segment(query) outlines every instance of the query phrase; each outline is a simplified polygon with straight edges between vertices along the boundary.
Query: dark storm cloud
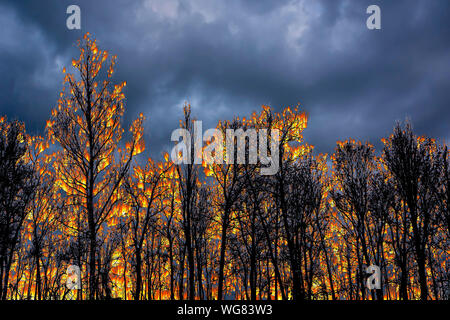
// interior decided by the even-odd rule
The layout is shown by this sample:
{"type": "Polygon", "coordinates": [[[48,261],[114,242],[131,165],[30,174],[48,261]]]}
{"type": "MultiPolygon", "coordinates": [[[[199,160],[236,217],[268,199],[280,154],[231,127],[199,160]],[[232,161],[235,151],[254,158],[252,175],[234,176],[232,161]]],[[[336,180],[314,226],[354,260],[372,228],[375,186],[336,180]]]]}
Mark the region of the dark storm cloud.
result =
{"type": "Polygon", "coordinates": [[[331,152],[336,140],[352,137],[377,143],[379,138],[388,134],[396,120],[411,118],[418,133],[450,139],[448,102],[450,97],[448,74],[450,66],[450,2],[445,0],[427,1],[329,1],[325,0],[285,1],[210,1],[149,0],[142,1],[3,1],[0,5],[0,112],[25,121],[31,130],[41,132],[60,91],[62,82],[61,70],[77,53],[73,43],[87,30],[98,39],[100,47],[119,56],[115,79],[127,81],[127,103],[125,119],[128,124],[141,111],[147,116],[146,128],[147,144],[153,154],[158,154],[170,145],[170,132],[177,127],[184,101],[191,102],[196,117],[204,122],[204,127],[214,126],[217,120],[250,113],[266,103],[278,109],[300,102],[311,118],[305,133],[306,140],[323,152],[331,152]],[[82,14],[82,31],[70,31],[65,28],[66,9],[69,4],[79,4],[82,14]],[[382,31],[371,31],[366,28],[366,7],[371,4],[379,4],[382,11],[382,31]]]}

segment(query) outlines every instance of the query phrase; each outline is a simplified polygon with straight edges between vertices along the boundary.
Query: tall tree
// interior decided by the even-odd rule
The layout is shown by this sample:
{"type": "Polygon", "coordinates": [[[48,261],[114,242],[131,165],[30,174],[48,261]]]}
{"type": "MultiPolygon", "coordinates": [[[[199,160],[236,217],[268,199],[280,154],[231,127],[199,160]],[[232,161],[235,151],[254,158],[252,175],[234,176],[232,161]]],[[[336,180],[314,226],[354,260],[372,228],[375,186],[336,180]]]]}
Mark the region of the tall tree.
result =
{"type": "Polygon", "coordinates": [[[270,108],[264,106],[262,112],[256,119],[257,126],[260,128],[267,128],[270,134],[273,129],[279,130],[279,140],[278,144],[279,152],[278,156],[279,170],[273,177],[273,181],[271,189],[273,199],[281,219],[285,238],[287,243],[288,259],[292,276],[292,294],[294,300],[303,300],[305,297],[305,293],[302,287],[301,265],[299,265],[299,253],[296,248],[295,237],[290,227],[290,210],[288,201],[289,193],[289,172],[288,167],[298,158],[310,150],[309,146],[303,143],[303,137],[302,133],[307,125],[307,115],[299,110],[297,105],[293,110],[289,107],[284,109],[281,113],[273,113],[270,108]]]}
{"type": "Polygon", "coordinates": [[[154,226],[150,226],[151,219],[162,212],[162,207],[157,205],[161,197],[168,191],[167,186],[162,183],[166,172],[170,169],[170,164],[156,163],[149,159],[144,169],[137,165],[133,168],[133,174],[126,179],[124,183],[124,187],[126,194],[126,200],[131,209],[128,215],[130,221],[132,242],[133,246],[134,264],[136,274],[135,295],[135,300],[139,300],[142,287],[142,255],[143,247],[149,228],[154,226]]]}
{"type": "Polygon", "coordinates": [[[78,75],[66,73],[64,80],[64,86],[57,106],[52,112],[52,117],[47,123],[48,136],[62,147],[55,165],[60,185],[74,205],[78,203],[88,222],[89,254],[89,299],[97,298],[97,235],[100,228],[105,221],[119,199],[117,190],[129,168],[133,157],[144,150],[144,142],[142,138],[142,130],[143,115],[134,121],[130,129],[132,136],[131,141],[127,142],[124,148],[119,148],[123,132],[121,121],[124,110],[124,102],[125,96],[122,92],[126,82],[114,86],[112,80],[116,56],[111,57],[106,71],[102,68],[108,59],[108,53],[98,49],[96,42],[88,33],[77,43],[81,54],[77,60],[72,60],[72,65],[78,75]]]}
{"type": "Polygon", "coordinates": [[[371,181],[376,167],[373,146],[367,143],[365,144],[352,140],[339,143],[333,156],[333,174],[335,182],[335,188],[332,193],[332,196],[337,208],[342,216],[341,222],[348,232],[348,236],[355,240],[355,246],[358,269],[357,284],[364,300],[367,292],[364,281],[365,267],[373,263],[369,253],[369,244],[368,242],[370,229],[369,226],[369,201],[371,193],[371,181]]]}
{"type": "Polygon", "coordinates": [[[0,296],[3,301],[7,299],[10,272],[19,239],[22,226],[27,214],[27,209],[32,199],[37,180],[32,165],[25,160],[29,138],[26,134],[24,124],[18,121],[8,122],[5,116],[0,118],[0,296]]]}
{"type": "MultiPolygon", "coordinates": [[[[192,236],[192,218],[199,185],[198,177],[199,173],[199,166],[193,163],[195,156],[195,142],[194,138],[196,134],[194,131],[193,120],[191,116],[191,105],[185,105],[183,109],[184,117],[180,122],[180,127],[188,132],[190,136],[186,137],[189,141],[185,141],[187,154],[183,155],[190,160],[186,163],[181,163],[176,166],[177,177],[178,181],[179,192],[181,200],[182,225],[184,236],[184,244],[187,252],[188,266],[188,272],[189,276],[188,281],[188,296],[190,300],[195,299],[195,265],[194,248],[192,236]]],[[[182,299],[181,294],[179,299],[182,299]]]]}
{"type": "MultiPolygon", "coordinates": [[[[220,164],[214,162],[208,164],[204,160],[205,174],[212,178],[213,184],[217,191],[213,199],[214,206],[218,215],[218,220],[220,227],[220,252],[218,276],[218,283],[217,300],[223,300],[225,273],[226,256],[227,250],[228,234],[231,221],[231,215],[236,203],[240,196],[241,190],[241,185],[240,181],[241,177],[240,172],[242,166],[236,163],[237,153],[230,154],[226,147],[226,141],[217,141],[219,147],[216,152],[226,151],[226,157],[232,157],[234,161],[226,161],[226,163],[220,164]]],[[[218,128],[221,132],[224,137],[228,129],[236,129],[240,128],[240,123],[236,119],[231,122],[227,121],[219,123],[218,128]]],[[[237,138],[232,140],[233,146],[238,144],[237,138]]]]}
{"type": "Polygon", "coordinates": [[[416,257],[420,287],[420,296],[422,300],[428,299],[428,287],[426,270],[427,256],[427,247],[431,229],[431,224],[434,206],[434,198],[432,194],[433,186],[437,183],[436,178],[435,167],[433,161],[436,148],[434,141],[428,138],[418,137],[413,133],[411,125],[408,121],[403,129],[399,123],[395,126],[393,134],[384,143],[383,155],[387,166],[394,177],[394,182],[400,193],[402,200],[406,203],[410,218],[412,229],[412,237],[414,250],[416,257]]]}

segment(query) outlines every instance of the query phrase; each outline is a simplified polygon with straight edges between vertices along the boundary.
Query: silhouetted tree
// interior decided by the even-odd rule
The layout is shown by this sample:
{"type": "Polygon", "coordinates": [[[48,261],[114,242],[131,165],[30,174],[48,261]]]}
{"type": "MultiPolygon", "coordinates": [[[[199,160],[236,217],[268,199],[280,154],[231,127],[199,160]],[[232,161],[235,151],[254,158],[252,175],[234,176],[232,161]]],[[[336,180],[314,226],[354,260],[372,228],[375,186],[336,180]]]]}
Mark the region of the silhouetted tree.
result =
{"type": "Polygon", "coordinates": [[[433,141],[428,138],[419,138],[413,134],[410,123],[406,123],[404,128],[397,124],[392,135],[385,142],[385,146],[383,152],[386,164],[393,177],[402,199],[406,203],[412,228],[412,238],[418,269],[420,288],[420,298],[425,301],[428,297],[428,288],[426,271],[427,257],[427,247],[429,238],[431,234],[431,224],[435,202],[432,192],[434,185],[438,176],[435,172],[436,168],[433,162],[435,151],[435,146],[433,141]]]}
{"type": "MultiPolygon", "coordinates": [[[[198,175],[199,165],[194,164],[195,150],[193,119],[191,117],[191,109],[190,105],[185,105],[183,109],[184,113],[184,119],[180,123],[180,128],[187,130],[190,134],[189,141],[186,141],[186,152],[189,154],[183,155],[191,159],[186,163],[181,163],[176,166],[178,182],[179,192],[181,200],[182,216],[182,225],[184,236],[184,244],[187,252],[189,276],[188,282],[189,288],[188,293],[191,300],[195,299],[195,261],[192,234],[192,218],[198,190],[198,175]]],[[[182,295],[180,293],[180,299],[182,299],[182,295]]]]}
{"type": "Polygon", "coordinates": [[[27,149],[28,138],[25,132],[24,124],[17,121],[7,122],[7,118],[3,117],[0,120],[0,288],[1,300],[7,300],[10,271],[19,239],[22,226],[27,214],[27,208],[31,201],[34,194],[37,182],[32,165],[25,161],[27,149]]]}
{"type": "Polygon", "coordinates": [[[85,215],[88,222],[89,248],[89,298],[94,299],[97,295],[97,235],[101,225],[107,218],[119,199],[117,191],[130,166],[133,156],[144,150],[144,143],[142,139],[142,126],[143,116],[136,120],[130,129],[133,135],[131,142],[127,142],[124,149],[118,147],[123,131],[120,121],[124,111],[123,105],[125,96],[122,92],[125,82],[113,86],[112,78],[116,57],[112,57],[106,75],[100,72],[104,63],[108,57],[108,53],[98,49],[96,42],[87,33],[83,40],[78,43],[80,54],[78,60],[73,60],[72,64],[78,74],[78,78],[73,74],[67,73],[64,80],[65,86],[61,93],[57,108],[52,111],[52,118],[47,123],[47,130],[52,141],[57,141],[62,149],[55,164],[59,184],[74,204],[78,205],[85,215]]]}

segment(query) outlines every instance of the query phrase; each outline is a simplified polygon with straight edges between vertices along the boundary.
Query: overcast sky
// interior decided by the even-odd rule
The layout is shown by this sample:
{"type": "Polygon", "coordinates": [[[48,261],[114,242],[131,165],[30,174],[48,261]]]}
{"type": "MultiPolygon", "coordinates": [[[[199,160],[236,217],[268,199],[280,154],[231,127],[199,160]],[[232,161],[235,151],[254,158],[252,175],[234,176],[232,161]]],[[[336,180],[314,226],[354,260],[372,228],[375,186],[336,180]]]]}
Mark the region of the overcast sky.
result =
{"type": "Polygon", "coordinates": [[[147,147],[154,156],[169,148],[171,131],[177,127],[184,101],[191,103],[195,117],[204,121],[203,128],[214,127],[218,119],[231,119],[235,115],[244,116],[269,104],[277,110],[299,103],[310,116],[304,138],[321,152],[332,152],[336,141],[350,137],[371,142],[380,147],[379,139],[389,134],[395,122],[410,117],[417,133],[450,141],[450,0],[392,0],[388,1],[364,0],[253,0],[243,1],[233,0],[61,1],[0,1],[0,113],[24,121],[30,132],[41,134],[62,87],[62,68],[70,65],[71,58],[78,57],[75,41],[88,31],[95,36],[100,48],[118,56],[115,81],[127,80],[125,125],[141,112],[146,115],[145,131],[147,147]],[[66,7],[75,3],[81,7],[81,30],[67,30],[66,25],[66,7]],[[366,26],[366,7],[375,3],[381,7],[381,30],[368,30],[366,26]]]}

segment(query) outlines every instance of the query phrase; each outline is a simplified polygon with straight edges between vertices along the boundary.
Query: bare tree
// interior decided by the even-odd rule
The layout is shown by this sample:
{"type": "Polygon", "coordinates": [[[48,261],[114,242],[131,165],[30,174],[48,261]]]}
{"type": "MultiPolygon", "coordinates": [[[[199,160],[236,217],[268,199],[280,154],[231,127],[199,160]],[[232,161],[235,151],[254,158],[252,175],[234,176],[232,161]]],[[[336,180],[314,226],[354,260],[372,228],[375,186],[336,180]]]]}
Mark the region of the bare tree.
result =
{"type": "Polygon", "coordinates": [[[124,110],[123,104],[125,95],[121,92],[126,82],[113,86],[112,79],[115,57],[111,59],[106,75],[100,72],[104,63],[108,57],[108,53],[98,49],[96,42],[86,33],[82,42],[79,42],[80,55],[78,60],[73,60],[72,64],[78,74],[78,81],[74,74],[67,73],[65,77],[65,84],[57,108],[52,111],[52,118],[47,123],[47,130],[52,141],[57,141],[62,148],[61,155],[56,163],[58,182],[69,197],[81,207],[86,216],[88,223],[89,245],[89,298],[94,299],[97,295],[97,234],[101,225],[108,217],[118,200],[117,191],[123,179],[129,168],[133,156],[143,151],[145,145],[142,139],[142,116],[134,122],[130,130],[133,135],[131,142],[127,142],[124,149],[118,148],[118,144],[121,139],[123,131],[120,121],[124,110]]]}
{"type": "Polygon", "coordinates": [[[393,176],[394,182],[400,193],[402,200],[405,201],[410,218],[413,233],[412,234],[413,245],[417,263],[420,287],[421,292],[420,296],[422,300],[428,299],[428,288],[426,271],[427,257],[427,246],[430,235],[433,210],[435,206],[434,199],[432,195],[433,186],[436,182],[435,167],[432,160],[435,149],[433,141],[428,138],[419,138],[414,135],[410,123],[406,123],[404,128],[397,124],[392,135],[386,140],[383,152],[386,164],[393,176]]]}
{"type": "Polygon", "coordinates": [[[341,223],[348,232],[348,236],[354,238],[355,242],[358,276],[357,286],[362,295],[365,300],[364,271],[362,266],[370,264],[370,260],[366,235],[368,222],[369,184],[374,167],[373,163],[374,151],[372,146],[358,142],[349,141],[338,145],[333,156],[333,172],[336,183],[335,188],[332,192],[332,196],[336,206],[343,218],[341,223]]]}
{"type": "Polygon", "coordinates": [[[7,300],[10,271],[16,249],[19,239],[22,226],[27,214],[27,208],[31,201],[34,194],[37,180],[34,173],[32,165],[25,162],[25,157],[27,150],[28,139],[25,132],[24,124],[17,121],[9,122],[3,116],[0,120],[0,292],[2,300],[7,300]]]}
{"type": "MultiPolygon", "coordinates": [[[[195,261],[192,234],[192,218],[198,190],[198,165],[192,163],[195,157],[193,120],[191,117],[191,109],[190,105],[185,105],[183,109],[184,113],[184,119],[180,122],[181,128],[186,130],[190,133],[189,142],[186,148],[188,159],[192,159],[188,163],[182,164],[178,164],[176,168],[178,181],[179,192],[181,200],[182,216],[182,225],[184,236],[184,244],[187,251],[188,267],[189,274],[188,289],[189,299],[194,300],[195,298],[195,261]]],[[[179,299],[182,299],[181,294],[179,299]]]]}
{"type": "MultiPolygon", "coordinates": [[[[219,262],[217,299],[219,300],[223,299],[224,283],[224,278],[228,238],[228,234],[231,221],[231,215],[236,203],[240,196],[241,186],[239,182],[241,178],[241,166],[237,163],[236,158],[235,161],[227,161],[226,163],[218,165],[214,164],[208,165],[205,170],[206,174],[214,179],[214,185],[218,192],[215,194],[214,201],[214,206],[219,213],[220,237],[220,255],[219,262]]],[[[240,127],[239,121],[235,120],[231,122],[224,122],[219,128],[224,136],[227,129],[236,129],[240,127]]],[[[233,138],[233,146],[237,145],[237,138],[233,138]]],[[[236,153],[232,155],[227,154],[227,156],[237,157],[236,153]]],[[[222,141],[218,143],[226,143],[222,141]]]]}
{"type": "Polygon", "coordinates": [[[135,295],[135,300],[140,300],[142,285],[142,253],[144,241],[147,237],[147,234],[150,227],[157,227],[149,225],[153,217],[161,213],[163,207],[158,207],[159,200],[168,190],[162,183],[165,174],[170,167],[163,167],[161,163],[154,163],[150,158],[144,169],[136,165],[133,170],[133,175],[128,177],[124,183],[124,187],[126,195],[126,200],[129,204],[132,213],[129,213],[132,240],[134,251],[134,265],[136,274],[135,295]]]}

